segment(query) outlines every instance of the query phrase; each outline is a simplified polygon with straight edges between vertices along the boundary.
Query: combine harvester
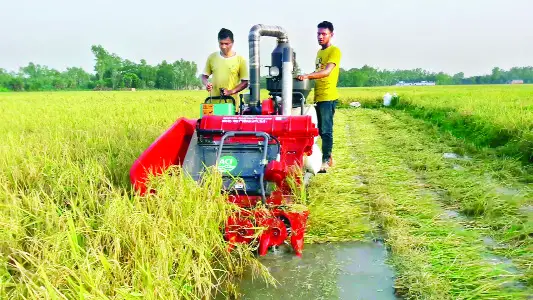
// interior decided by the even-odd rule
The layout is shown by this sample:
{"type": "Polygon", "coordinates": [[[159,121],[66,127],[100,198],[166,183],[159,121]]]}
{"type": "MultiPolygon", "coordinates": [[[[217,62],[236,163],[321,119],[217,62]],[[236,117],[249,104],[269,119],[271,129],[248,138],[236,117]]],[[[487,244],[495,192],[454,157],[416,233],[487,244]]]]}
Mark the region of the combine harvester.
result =
{"type": "Polygon", "coordinates": [[[173,165],[179,165],[197,181],[207,167],[215,166],[222,174],[224,191],[230,201],[245,209],[229,218],[223,231],[225,239],[232,245],[236,243],[258,243],[259,255],[265,255],[270,247],[280,245],[289,240],[296,255],[302,256],[304,235],[309,211],[287,210],[287,205],[294,202],[294,196],[287,178],[292,175],[298,185],[307,185],[308,179],[320,170],[322,153],[316,143],[318,134],[316,112],[313,106],[305,101],[311,89],[310,82],[297,80],[294,72],[296,64],[294,52],[290,46],[286,31],[281,27],[258,24],[252,27],[249,34],[250,94],[242,95],[238,112],[234,97],[226,96],[208,97],[201,106],[201,115],[199,119],[180,118],[149,147],[135,162],[130,171],[130,178],[134,188],[142,194],[147,192],[146,181],[150,172],[157,176],[173,165]],[[262,36],[277,37],[277,45],[271,54],[272,62],[267,80],[267,88],[270,93],[269,99],[260,100],[259,42],[262,36]],[[258,227],[263,229],[257,237],[258,227]]]}

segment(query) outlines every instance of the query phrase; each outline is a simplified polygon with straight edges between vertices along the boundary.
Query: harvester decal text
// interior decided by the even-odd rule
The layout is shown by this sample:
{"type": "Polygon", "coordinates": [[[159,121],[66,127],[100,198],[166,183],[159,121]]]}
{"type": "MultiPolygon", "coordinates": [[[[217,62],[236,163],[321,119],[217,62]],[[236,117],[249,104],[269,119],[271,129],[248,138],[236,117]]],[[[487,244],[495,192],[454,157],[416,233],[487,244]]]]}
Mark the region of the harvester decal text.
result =
{"type": "Polygon", "coordinates": [[[218,170],[222,172],[230,172],[236,168],[238,163],[237,159],[235,157],[227,155],[228,156],[222,156],[220,159],[218,166],[218,170]]]}

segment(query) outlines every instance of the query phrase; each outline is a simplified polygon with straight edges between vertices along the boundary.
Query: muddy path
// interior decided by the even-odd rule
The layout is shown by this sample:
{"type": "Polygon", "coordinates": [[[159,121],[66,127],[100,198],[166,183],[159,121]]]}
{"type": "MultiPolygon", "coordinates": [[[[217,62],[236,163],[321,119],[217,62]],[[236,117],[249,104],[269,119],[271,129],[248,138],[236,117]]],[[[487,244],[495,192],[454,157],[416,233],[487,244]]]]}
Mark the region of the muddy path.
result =
{"type": "Polygon", "coordinates": [[[480,149],[473,151],[468,144],[400,111],[360,109],[339,109],[335,117],[335,138],[334,155],[336,166],[326,174],[321,174],[312,180],[309,192],[310,225],[304,259],[295,260],[282,251],[272,258],[261,258],[279,282],[278,288],[264,286],[245,278],[241,285],[246,299],[282,299],[281,294],[293,299],[384,299],[407,298],[432,299],[530,299],[533,294],[533,230],[533,189],[531,184],[523,180],[524,171],[518,163],[491,156],[490,152],[480,149]],[[377,239],[383,239],[383,244],[373,243],[377,239]]]}

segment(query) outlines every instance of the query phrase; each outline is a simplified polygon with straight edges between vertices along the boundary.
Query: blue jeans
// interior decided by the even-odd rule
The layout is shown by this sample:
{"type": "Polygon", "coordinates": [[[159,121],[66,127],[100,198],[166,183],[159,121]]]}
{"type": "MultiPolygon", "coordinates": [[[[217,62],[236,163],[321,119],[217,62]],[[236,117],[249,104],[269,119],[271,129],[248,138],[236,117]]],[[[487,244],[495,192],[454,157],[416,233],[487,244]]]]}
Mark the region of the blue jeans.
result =
{"type": "Polygon", "coordinates": [[[322,101],[316,103],[316,111],[317,113],[319,134],[322,140],[322,154],[323,152],[322,161],[327,162],[331,156],[333,144],[333,119],[336,107],[338,100],[333,100],[331,101],[322,101]]]}

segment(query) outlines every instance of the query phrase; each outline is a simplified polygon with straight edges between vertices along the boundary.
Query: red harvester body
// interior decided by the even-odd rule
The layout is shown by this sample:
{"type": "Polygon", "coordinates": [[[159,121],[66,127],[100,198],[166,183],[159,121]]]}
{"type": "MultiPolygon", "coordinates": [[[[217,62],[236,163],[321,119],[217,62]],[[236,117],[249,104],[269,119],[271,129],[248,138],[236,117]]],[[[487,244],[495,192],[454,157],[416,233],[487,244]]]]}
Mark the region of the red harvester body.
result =
{"type": "Polygon", "coordinates": [[[251,209],[249,215],[243,213],[228,220],[224,233],[229,242],[251,242],[255,227],[267,227],[259,237],[259,255],[266,254],[269,247],[281,245],[288,238],[296,254],[301,255],[303,247],[303,241],[308,211],[297,212],[285,210],[283,206],[292,202],[292,191],[286,180],[289,175],[298,176],[294,171],[302,168],[304,155],[310,155],[314,141],[318,131],[312,122],[310,116],[248,115],[225,116],[205,115],[200,120],[180,118],[165,132],[136,160],[131,169],[130,177],[135,189],[142,193],[147,193],[145,181],[150,172],[157,176],[173,165],[180,165],[194,176],[201,172],[200,165],[215,166],[222,156],[232,156],[236,161],[235,172],[228,176],[225,187],[229,192],[228,200],[244,208],[252,208],[263,201],[269,209],[251,209]],[[240,187],[230,176],[244,177],[244,185],[240,187]],[[275,190],[268,191],[266,187],[269,183],[275,185],[275,190]],[[267,157],[267,161],[262,161],[263,156],[267,157]],[[265,135],[268,141],[265,148],[265,135]]]}
{"type": "Polygon", "coordinates": [[[288,42],[288,36],[282,27],[257,24],[251,28],[249,36],[250,50],[250,92],[248,101],[241,100],[239,114],[234,114],[236,101],[230,96],[209,97],[202,106],[200,119],[180,118],[149,147],[134,163],[130,171],[130,178],[134,188],[142,194],[147,192],[146,181],[149,174],[159,175],[172,165],[179,165],[193,177],[198,180],[206,167],[215,166],[222,174],[225,192],[229,193],[228,200],[247,210],[229,218],[223,231],[224,236],[231,246],[235,243],[258,243],[259,255],[265,255],[270,247],[280,245],[289,240],[296,254],[301,257],[305,230],[309,212],[287,209],[287,205],[294,202],[294,195],[287,181],[288,176],[293,176],[295,184],[305,184],[299,176],[311,169],[316,174],[316,162],[320,163],[321,156],[314,141],[319,132],[313,119],[316,115],[313,106],[305,106],[305,100],[311,88],[308,80],[300,81],[292,77],[296,66],[293,51],[288,42]],[[270,36],[278,38],[278,43],[272,54],[272,63],[267,80],[267,88],[270,92],[270,98],[260,101],[259,96],[259,60],[258,49],[260,36],[270,36]],[[266,228],[254,239],[257,227],[266,228]],[[217,98],[226,102],[218,104],[208,103],[217,98]],[[226,100],[232,100],[233,104],[228,104],[226,100]],[[313,158],[305,158],[313,154],[313,158]]]}

